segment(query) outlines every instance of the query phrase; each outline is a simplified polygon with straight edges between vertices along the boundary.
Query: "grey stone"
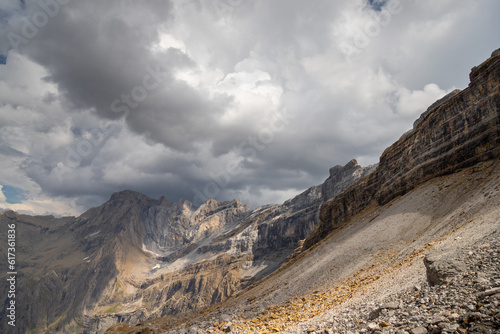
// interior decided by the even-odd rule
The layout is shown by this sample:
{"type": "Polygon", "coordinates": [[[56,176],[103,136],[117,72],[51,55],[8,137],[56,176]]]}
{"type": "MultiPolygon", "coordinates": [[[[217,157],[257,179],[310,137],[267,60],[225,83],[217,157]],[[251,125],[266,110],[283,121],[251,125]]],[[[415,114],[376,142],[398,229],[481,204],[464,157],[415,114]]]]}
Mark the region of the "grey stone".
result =
{"type": "Polygon", "coordinates": [[[478,322],[482,320],[484,316],[481,313],[477,312],[470,312],[472,313],[468,313],[463,317],[463,321],[467,320],[467,322],[478,322]]]}
{"type": "Polygon", "coordinates": [[[500,293],[500,287],[496,287],[498,288],[489,289],[480,294],[480,296],[490,296],[500,293]]]}
{"type": "Polygon", "coordinates": [[[427,334],[428,332],[426,328],[421,326],[411,329],[410,333],[413,334],[427,334]]]}
{"type": "Polygon", "coordinates": [[[199,332],[199,328],[195,325],[192,326],[187,329],[187,333],[192,334],[197,334],[199,332]]]}
{"type": "Polygon", "coordinates": [[[390,309],[394,310],[399,308],[399,303],[395,301],[391,302],[381,305],[381,309],[390,309]]]}
{"type": "Polygon", "coordinates": [[[221,316],[220,314],[219,321],[224,322],[229,322],[233,319],[232,318],[230,315],[226,314],[222,314],[221,316]]]}
{"type": "Polygon", "coordinates": [[[429,324],[434,325],[444,322],[446,322],[446,319],[442,317],[438,316],[438,317],[431,318],[428,322],[429,324]]]}
{"type": "Polygon", "coordinates": [[[424,261],[426,269],[427,278],[430,285],[439,285],[448,282],[453,278],[459,274],[465,271],[466,267],[464,263],[460,262],[457,258],[458,254],[454,251],[448,251],[436,251],[432,252],[425,256],[424,261]]]}
{"type": "Polygon", "coordinates": [[[381,308],[378,308],[370,312],[369,316],[368,317],[369,320],[373,320],[377,318],[381,315],[381,308]]]}

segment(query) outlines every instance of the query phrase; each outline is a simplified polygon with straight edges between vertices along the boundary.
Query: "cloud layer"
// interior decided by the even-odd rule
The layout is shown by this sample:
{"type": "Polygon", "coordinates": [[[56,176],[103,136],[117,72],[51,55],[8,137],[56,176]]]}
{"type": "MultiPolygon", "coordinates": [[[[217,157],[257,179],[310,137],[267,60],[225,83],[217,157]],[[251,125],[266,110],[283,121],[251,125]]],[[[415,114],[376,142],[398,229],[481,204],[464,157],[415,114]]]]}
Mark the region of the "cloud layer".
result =
{"type": "MultiPolygon", "coordinates": [[[[221,200],[238,198],[254,206],[266,203],[280,202],[325,179],[329,168],[356,158],[363,164],[375,163],[383,150],[405,132],[427,107],[452,89],[467,87],[469,69],[487,58],[492,51],[500,46],[499,24],[494,14],[500,12],[499,1],[420,1],[400,0],[378,1],[243,1],[239,0],[191,1],[89,1],[53,0],[20,2],[12,0],[0,4],[0,64],[0,102],[0,184],[18,187],[28,195],[16,208],[31,213],[77,214],[106,200],[112,192],[133,189],[157,198],[162,194],[173,201],[182,198],[199,203],[211,196],[221,200]]],[[[0,207],[17,209],[1,198],[0,207]]]]}

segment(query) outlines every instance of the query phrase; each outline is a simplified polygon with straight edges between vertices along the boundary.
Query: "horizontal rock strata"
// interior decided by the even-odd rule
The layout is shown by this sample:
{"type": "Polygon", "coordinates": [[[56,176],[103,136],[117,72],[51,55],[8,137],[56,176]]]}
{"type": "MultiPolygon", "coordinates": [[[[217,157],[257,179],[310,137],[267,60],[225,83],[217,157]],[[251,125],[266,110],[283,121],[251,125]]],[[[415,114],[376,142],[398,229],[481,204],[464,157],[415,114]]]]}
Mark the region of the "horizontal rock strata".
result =
{"type": "Polygon", "coordinates": [[[444,175],[489,159],[498,159],[500,155],[500,52],[494,52],[489,59],[471,71],[469,86],[459,93],[454,94],[424,113],[414,129],[406,134],[394,144],[385,150],[375,171],[351,186],[339,196],[323,204],[321,208],[319,226],[304,243],[304,249],[310,248],[334,230],[347,222],[349,218],[365,209],[372,203],[383,205],[413,189],[427,180],[444,175]]]}

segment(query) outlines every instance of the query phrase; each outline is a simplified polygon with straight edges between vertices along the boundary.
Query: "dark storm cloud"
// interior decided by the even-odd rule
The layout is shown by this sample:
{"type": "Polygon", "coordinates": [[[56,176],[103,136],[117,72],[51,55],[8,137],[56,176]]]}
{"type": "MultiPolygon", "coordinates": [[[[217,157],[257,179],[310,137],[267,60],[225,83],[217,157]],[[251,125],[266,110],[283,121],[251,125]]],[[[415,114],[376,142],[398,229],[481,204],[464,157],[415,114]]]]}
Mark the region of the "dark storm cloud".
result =
{"type": "Polygon", "coordinates": [[[132,189],[157,198],[162,194],[171,200],[215,197],[220,200],[240,198],[254,205],[282,201],[310,186],[324,182],[330,167],[358,158],[362,164],[375,163],[383,149],[396,140],[431,103],[451,89],[466,85],[468,71],[500,44],[495,14],[500,9],[497,1],[489,0],[475,4],[464,0],[456,2],[357,0],[348,2],[324,0],[232,1],[60,1],[58,10],[28,38],[23,33],[24,26],[46,12],[38,1],[26,1],[25,6],[12,0],[5,3],[5,22],[0,28],[23,38],[14,47],[4,33],[0,34],[0,55],[7,55],[6,64],[0,66],[0,155],[0,183],[8,181],[42,201],[27,201],[20,209],[41,212],[77,212],[106,200],[114,190],[132,189]],[[354,55],[346,55],[340,46],[342,42],[355,43],[353,36],[369,33],[354,55]]]}
{"type": "MultiPolygon", "coordinates": [[[[172,71],[195,66],[187,55],[173,48],[153,53],[152,48],[160,39],[157,26],[167,25],[171,18],[171,4],[167,1],[143,1],[137,2],[103,1],[79,2],[74,1],[65,6],[64,10],[39,31],[36,37],[19,48],[49,71],[46,81],[55,83],[75,110],[93,109],[102,117],[112,119],[125,117],[130,128],[170,147],[181,150],[190,149],[194,142],[206,139],[219,110],[226,100],[222,98],[213,101],[173,78],[172,71]]],[[[31,12],[37,10],[36,4],[30,3],[31,12]]]]}

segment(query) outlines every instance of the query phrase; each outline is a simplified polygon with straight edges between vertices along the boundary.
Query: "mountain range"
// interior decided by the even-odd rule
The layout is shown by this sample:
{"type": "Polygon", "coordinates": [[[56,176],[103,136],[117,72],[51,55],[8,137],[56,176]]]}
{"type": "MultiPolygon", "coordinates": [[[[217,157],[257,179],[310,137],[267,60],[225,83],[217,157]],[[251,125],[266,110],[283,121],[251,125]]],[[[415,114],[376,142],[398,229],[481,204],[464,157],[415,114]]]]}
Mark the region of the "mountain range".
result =
{"type": "MultiPolygon", "coordinates": [[[[463,90],[455,90],[429,107],[400,139],[384,151],[377,165],[362,167],[353,159],[345,165],[332,167],[324,183],[310,188],[280,205],[267,205],[253,209],[237,200],[221,202],[211,199],[197,207],[185,199],[173,203],[163,197],[157,199],[129,190],[114,193],[107,202],[76,217],[29,216],[10,211],[0,213],[1,238],[7,239],[8,225],[16,225],[17,300],[16,333],[138,333],[234,331],[272,332],[289,330],[371,290],[390,283],[386,275],[413,263],[413,259],[428,252],[434,242],[442,242],[479,224],[470,239],[472,243],[499,229],[500,177],[500,49],[487,60],[471,70],[469,86],[463,90]]],[[[7,313],[8,299],[2,294],[4,306],[0,312],[0,331],[9,333],[7,313]]],[[[1,272],[2,291],[8,291],[7,272],[1,272]]],[[[0,243],[0,250],[7,255],[7,243],[0,243]]]]}

